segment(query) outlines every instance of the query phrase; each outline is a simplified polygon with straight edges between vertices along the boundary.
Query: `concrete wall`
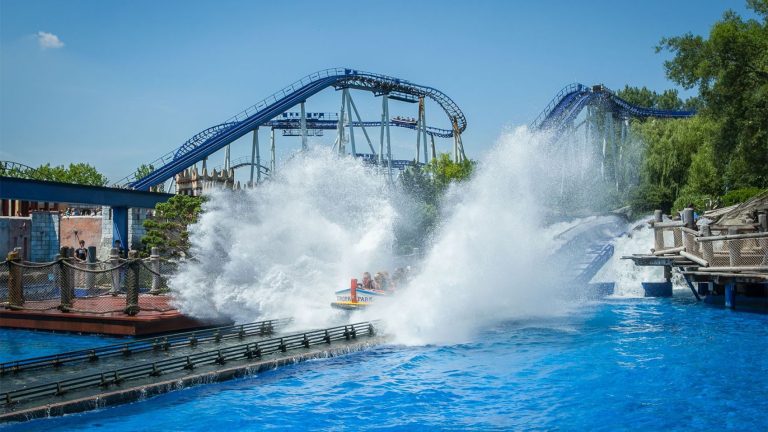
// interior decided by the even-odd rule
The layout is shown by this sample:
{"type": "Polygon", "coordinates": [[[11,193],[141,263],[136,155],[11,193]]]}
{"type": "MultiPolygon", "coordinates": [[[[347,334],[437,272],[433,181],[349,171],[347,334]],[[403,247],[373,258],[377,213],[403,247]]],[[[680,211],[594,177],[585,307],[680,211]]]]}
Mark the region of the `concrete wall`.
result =
{"type": "Polygon", "coordinates": [[[146,231],[142,223],[147,219],[150,210],[142,209],[129,209],[128,233],[128,237],[130,240],[130,245],[131,249],[140,250],[143,246],[140,239],[145,235],[146,231]]]}
{"type": "Polygon", "coordinates": [[[22,258],[29,261],[30,255],[30,250],[31,217],[0,217],[0,260],[4,260],[9,252],[18,247],[22,247],[22,258]]]}
{"type": "Polygon", "coordinates": [[[108,259],[113,241],[113,225],[111,208],[107,206],[103,206],[102,209],[101,238],[100,243],[97,248],[97,257],[102,260],[108,259]]]}
{"type": "Polygon", "coordinates": [[[59,247],[59,228],[60,218],[58,212],[38,211],[31,213],[30,260],[37,262],[45,262],[52,261],[58,253],[59,247]]]}
{"type": "MultiPolygon", "coordinates": [[[[102,215],[93,216],[71,216],[61,215],[55,211],[33,211],[30,217],[0,217],[0,260],[5,258],[8,252],[19,246],[23,251],[23,258],[31,261],[44,262],[52,260],[58,252],[60,246],[77,247],[80,239],[84,240],[87,246],[97,246],[98,259],[107,259],[113,242],[113,222],[110,207],[103,207],[102,215]]],[[[145,209],[132,209],[129,211],[128,232],[131,249],[142,249],[141,239],[145,234],[143,223],[153,211],[145,209]]]]}
{"type": "Polygon", "coordinates": [[[95,246],[98,248],[101,243],[102,231],[102,217],[100,216],[61,216],[60,223],[60,245],[63,246],[78,248],[78,240],[84,240],[86,247],[95,246]]]}

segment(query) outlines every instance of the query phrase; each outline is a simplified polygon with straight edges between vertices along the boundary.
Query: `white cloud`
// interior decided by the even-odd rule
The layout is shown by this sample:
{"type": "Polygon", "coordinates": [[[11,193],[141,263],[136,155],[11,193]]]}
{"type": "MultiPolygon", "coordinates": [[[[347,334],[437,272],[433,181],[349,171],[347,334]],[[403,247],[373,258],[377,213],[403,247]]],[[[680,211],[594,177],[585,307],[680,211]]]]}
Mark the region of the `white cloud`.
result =
{"type": "Polygon", "coordinates": [[[39,46],[43,49],[48,49],[63,48],[64,44],[57,35],[47,32],[39,31],[36,36],[37,36],[39,46]]]}

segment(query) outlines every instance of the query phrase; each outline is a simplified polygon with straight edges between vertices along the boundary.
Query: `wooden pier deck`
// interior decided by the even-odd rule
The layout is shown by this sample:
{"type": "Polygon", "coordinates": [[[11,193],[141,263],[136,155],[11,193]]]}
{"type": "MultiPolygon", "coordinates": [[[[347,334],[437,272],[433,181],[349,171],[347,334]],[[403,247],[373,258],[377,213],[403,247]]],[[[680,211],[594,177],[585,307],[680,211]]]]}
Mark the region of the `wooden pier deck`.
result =
{"type": "Polygon", "coordinates": [[[56,308],[60,302],[54,299],[42,301],[26,302],[24,309],[0,309],[0,327],[39,330],[47,330],[127,336],[141,336],[174,331],[190,330],[225,323],[198,320],[184,315],[172,306],[170,296],[142,296],[139,300],[140,311],[132,316],[120,311],[125,305],[125,296],[101,296],[93,298],[81,298],[77,300],[77,307],[83,311],[64,312],[56,308]],[[84,310],[94,310],[99,308],[111,311],[102,313],[87,312],[84,310]]]}

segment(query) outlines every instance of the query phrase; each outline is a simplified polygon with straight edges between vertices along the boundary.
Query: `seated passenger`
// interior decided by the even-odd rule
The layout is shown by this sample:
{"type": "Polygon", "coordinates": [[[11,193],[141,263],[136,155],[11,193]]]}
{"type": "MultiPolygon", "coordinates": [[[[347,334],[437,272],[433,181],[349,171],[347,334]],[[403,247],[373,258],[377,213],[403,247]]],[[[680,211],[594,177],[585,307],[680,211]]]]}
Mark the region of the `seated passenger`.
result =
{"type": "Polygon", "coordinates": [[[388,282],[384,272],[377,272],[377,273],[374,278],[374,284],[377,290],[387,290],[388,288],[388,282]]]}
{"type": "Polygon", "coordinates": [[[369,272],[364,272],[363,275],[362,284],[362,288],[367,289],[373,289],[375,288],[374,283],[369,272]]]}

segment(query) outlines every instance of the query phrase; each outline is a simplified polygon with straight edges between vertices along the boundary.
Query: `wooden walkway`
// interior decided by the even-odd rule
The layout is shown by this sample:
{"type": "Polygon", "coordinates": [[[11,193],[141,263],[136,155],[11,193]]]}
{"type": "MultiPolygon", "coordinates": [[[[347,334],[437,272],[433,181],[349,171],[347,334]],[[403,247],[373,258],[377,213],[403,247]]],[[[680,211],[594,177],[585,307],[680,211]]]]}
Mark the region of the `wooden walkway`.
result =
{"type": "Polygon", "coordinates": [[[132,316],[121,311],[125,306],[125,296],[101,296],[89,298],[78,298],[73,306],[78,311],[64,312],[55,308],[61,303],[58,299],[25,302],[25,308],[20,310],[0,309],[0,327],[40,330],[47,330],[129,336],[140,336],[173,331],[190,330],[223,323],[197,320],[184,315],[174,308],[168,296],[139,296],[140,312],[132,316]],[[86,312],[103,309],[102,313],[86,312]]]}

